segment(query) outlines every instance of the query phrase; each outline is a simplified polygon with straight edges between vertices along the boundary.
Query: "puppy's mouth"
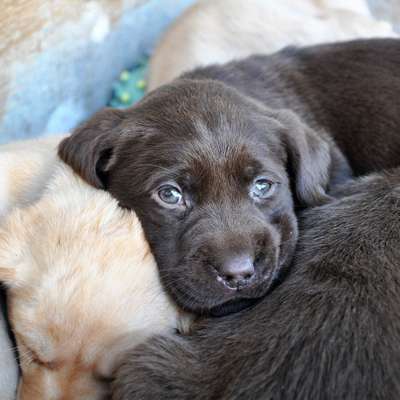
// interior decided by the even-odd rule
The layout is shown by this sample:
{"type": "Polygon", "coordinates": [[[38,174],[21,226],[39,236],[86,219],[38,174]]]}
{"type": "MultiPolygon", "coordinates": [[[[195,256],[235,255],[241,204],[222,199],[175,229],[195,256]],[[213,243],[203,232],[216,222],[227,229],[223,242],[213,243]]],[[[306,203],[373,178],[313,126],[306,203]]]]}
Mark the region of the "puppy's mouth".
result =
{"type": "Polygon", "coordinates": [[[212,317],[222,317],[231,314],[239,312],[247,308],[251,307],[257,303],[267,295],[279,282],[279,272],[277,267],[269,274],[265,275],[262,281],[264,284],[262,293],[260,293],[254,297],[250,297],[233,299],[219,305],[215,306],[210,309],[208,314],[212,317]],[[264,286],[267,282],[267,287],[264,286]]]}
{"type": "Polygon", "coordinates": [[[275,255],[257,266],[256,272],[253,278],[246,283],[234,286],[230,286],[218,279],[218,271],[208,261],[204,262],[203,260],[192,257],[193,256],[182,259],[173,270],[185,270],[187,273],[187,279],[178,279],[173,275],[160,275],[172,293],[171,294],[180,306],[186,310],[201,315],[206,315],[212,317],[221,317],[230,314],[239,312],[252,306],[266,296],[275,286],[276,281],[279,276],[279,271],[281,267],[281,261],[279,258],[279,247],[275,255]],[[190,279],[191,273],[194,269],[204,272],[196,280],[190,279]]]}
{"type": "Polygon", "coordinates": [[[261,298],[252,298],[250,299],[244,299],[232,300],[225,303],[221,305],[216,306],[210,309],[209,315],[212,317],[222,317],[231,314],[239,312],[256,304],[261,298]]]}

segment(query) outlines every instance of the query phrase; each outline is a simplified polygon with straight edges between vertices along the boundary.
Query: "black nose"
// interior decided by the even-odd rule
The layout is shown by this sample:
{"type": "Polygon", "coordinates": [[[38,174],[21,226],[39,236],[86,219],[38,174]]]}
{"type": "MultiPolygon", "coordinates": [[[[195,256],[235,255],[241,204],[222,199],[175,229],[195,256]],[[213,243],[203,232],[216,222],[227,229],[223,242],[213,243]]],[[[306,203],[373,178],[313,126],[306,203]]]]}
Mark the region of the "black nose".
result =
{"type": "Polygon", "coordinates": [[[220,267],[219,274],[226,284],[227,284],[231,287],[236,287],[245,286],[249,284],[252,278],[255,274],[255,270],[253,260],[250,256],[246,255],[236,255],[238,256],[233,256],[223,261],[220,267]]]}

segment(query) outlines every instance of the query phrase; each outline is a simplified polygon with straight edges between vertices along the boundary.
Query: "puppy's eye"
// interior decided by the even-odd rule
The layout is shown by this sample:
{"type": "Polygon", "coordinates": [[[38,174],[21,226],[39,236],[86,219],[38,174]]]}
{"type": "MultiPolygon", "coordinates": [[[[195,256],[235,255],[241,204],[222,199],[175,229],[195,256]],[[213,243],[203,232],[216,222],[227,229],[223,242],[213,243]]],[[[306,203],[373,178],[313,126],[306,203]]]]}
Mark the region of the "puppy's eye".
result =
{"type": "Polygon", "coordinates": [[[159,198],[165,203],[171,205],[179,205],[183,203],[183,196],[180,190],[177,188],[171,185],[166,185],[164,186],[163,186],[159,189],[158,194],[159,198]]]}
{"type": "Polygon", "coordinates": [[[250,194],[252,198],[259,199],[265,199],[269,197],[274,193],[276,185],[272,182],[264,178],[260,178],[256,180],[255,180],[250,190],[250,194]]]}

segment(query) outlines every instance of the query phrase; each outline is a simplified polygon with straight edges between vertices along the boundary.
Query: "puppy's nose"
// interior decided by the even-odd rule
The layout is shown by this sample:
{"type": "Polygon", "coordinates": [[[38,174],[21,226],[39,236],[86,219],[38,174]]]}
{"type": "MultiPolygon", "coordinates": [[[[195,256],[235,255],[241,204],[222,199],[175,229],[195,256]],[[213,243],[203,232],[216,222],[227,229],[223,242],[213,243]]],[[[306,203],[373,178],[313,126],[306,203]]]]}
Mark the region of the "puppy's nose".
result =
{"type": "Polygon", "coordinates": [[[253,261],[251,257],[247,255],[237,255],[229,258],[222,262],[219,273],[221,277],[230,287],[234,287],[245,286],[249,284],[251,279],[255,275],[255,270],[253,261]]]}

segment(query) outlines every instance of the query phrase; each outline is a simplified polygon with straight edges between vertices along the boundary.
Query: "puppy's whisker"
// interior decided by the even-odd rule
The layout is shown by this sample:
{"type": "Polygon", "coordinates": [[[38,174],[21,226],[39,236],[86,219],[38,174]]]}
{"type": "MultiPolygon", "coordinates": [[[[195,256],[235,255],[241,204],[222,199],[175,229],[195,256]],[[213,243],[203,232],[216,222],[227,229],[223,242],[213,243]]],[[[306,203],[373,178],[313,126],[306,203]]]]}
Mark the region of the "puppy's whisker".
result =
{"type": "Polygon", "coordinates": [[[7,348],[7,350],[0,350],[0,354],[4,353],[8,353],[10,351],[15,352],[13,351],[18,351],[18,347],[16,346],[12,346],[14,347],[7,348]]]}
{"type": "Polygon", "coordinates": [[[18,360],[20,367],[27,366],[31,365],[34,361],[34,359],[32,355],[28,352],[23,353],[18,355],[18,360]]]}

